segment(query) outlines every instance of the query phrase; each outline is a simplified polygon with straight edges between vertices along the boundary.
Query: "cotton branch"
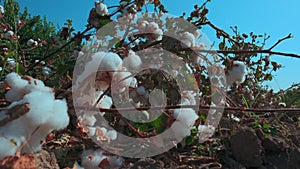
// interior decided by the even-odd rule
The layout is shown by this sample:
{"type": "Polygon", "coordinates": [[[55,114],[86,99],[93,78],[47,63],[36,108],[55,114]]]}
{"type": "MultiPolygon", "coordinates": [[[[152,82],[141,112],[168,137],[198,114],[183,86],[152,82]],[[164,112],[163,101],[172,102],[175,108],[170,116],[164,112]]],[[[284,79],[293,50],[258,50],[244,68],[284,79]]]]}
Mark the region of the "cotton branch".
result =
{"type": "MultiPolygon", "coordinates": [[[[63,49],[69,45],[76,40],[75,39],[73,36],[73,38],[58,49],[51,53],[47,55],[35,63],[33,64],[29,67],[28,68],[26,71],[26,73],[27,73],[32,70],[39,64],[41,64],[39,63],[48,59],[55,54],[59,52],[63,49]]],[[[83,32],[78,35],[78,36],[82,36],[83,35],[90,30],[94,28],[92,27],[87,27],[83,32]]]]}
{"type": "Polygon", "coordinates": [[[202,110],[208,110],[210,109],[221,110],[223,109],[227,111],[237,111],[256,112],[262,112],[260,113],[267,112],[300,112],[300,108],[290,108],[270,109],[263,109],[255,108],[235,107],[226,107],[218,106],[200,105],[201,106],[193,105],[169,105],[171,106],[159,107],[150,107],[126,108],[112,108],[108,109],[100,108],[92,108],[92,109],[88,107],[78,107],[79,109],[92,111],[111,112],[115,112],[120,111],[125,112],[129,112],[137,110],[141,111],[144,110],[150,110],[148,109],[155,110],[168,110],[173,109],[190,108],[194,108],[202,110]]]}
{"type": "Polygon", "coordinates": [[[268,49],[270,51],[280,43],[285,40],[288,39],[292,38],[293,37],[291,33],[290,34],[283,38],[278,40],[273,46],[268,49]]]}

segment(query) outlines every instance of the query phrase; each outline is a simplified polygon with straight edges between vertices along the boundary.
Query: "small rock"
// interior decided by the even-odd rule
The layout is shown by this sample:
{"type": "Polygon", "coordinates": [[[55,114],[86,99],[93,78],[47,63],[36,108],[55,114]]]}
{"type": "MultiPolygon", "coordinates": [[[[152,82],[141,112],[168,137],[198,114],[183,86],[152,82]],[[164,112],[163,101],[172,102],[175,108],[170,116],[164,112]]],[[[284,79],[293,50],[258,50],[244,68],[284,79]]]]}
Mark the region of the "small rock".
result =
{"type": "Polygon", "coordinates": [[[243,164],[247,167],[260,167],[262,164],[262,155],[261,157],[262,148],[261,143],[255,132],[252,128],[246,127],[242,127],[237,131],[235,135],[233,135],[230,139],[232,155],[237,161],[243,164]]]}
{"type": "Polygon", "coordinates": [[[266,151],[276,151],[281,150],[287,147],[287,145],[284,139],[277,137],[267,137],[269,138],[265,138],[262,143],[263,146],[266,151]]]}

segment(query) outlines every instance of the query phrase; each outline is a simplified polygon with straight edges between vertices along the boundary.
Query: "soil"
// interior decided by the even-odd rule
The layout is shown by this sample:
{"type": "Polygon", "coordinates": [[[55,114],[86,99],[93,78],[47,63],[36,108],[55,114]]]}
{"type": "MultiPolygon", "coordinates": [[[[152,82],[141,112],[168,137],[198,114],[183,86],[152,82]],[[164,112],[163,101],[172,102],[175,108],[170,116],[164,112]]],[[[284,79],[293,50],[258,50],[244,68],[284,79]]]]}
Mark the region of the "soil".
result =
{"type": "MultiPolygon", "coordinates": [[[[216,169],[220,168],[229,169],[300,169],[300,124],[299,119],[283,114],[275,114],[265,113],[268,115],[260,114],[254,117],[244,112],[240,113],[230,112],[240,117],[241,121],[236,122],[224,115],[218,128],[213,138],[202,144],[198,144],[196,139],[192,144],[184,145],[180,144],[167,152],[153,157],[137,159],[126,158],[124,163],[121,169],[160,169],[164,168],[169,169],[206,169],[211,168],[216,169]]],[[[71,113],[72,121],[66,130],[52,133],[43,145],[44,150],[32,155],[24,155],[6,158],[0,162],[0,168],[9,168],[18,169],[22,166],[33,167],[43,169],[72,168],[75,162],[81,163],[80,158],[82,151],[86,148],[95,147],[95,144],[76,128],[76,118],[71,113]]]]}

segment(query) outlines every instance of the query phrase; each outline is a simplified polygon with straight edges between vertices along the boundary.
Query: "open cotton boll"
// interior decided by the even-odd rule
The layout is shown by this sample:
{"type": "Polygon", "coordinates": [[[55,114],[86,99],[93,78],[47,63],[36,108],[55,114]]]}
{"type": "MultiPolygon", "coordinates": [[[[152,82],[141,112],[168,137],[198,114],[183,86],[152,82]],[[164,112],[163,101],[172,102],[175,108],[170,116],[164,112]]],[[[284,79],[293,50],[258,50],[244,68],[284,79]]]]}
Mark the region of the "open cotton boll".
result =
{"type": "Polygon", "coordinates": [[[182,92],[181,105],[196,105],[196,100],[195,96],[198,95],[193,91],[184,91],[182,92]]]}
{"type": "MultiPolygon", "coordinates": [[[[190,128],[187,127],[180,122],[176,120],[172,125],[171,128],[172,132],[173,131],[175,138],[182,138],[186,136],[190,135],[190,128]]],[[[180,141],[182,140],[177,140],[180,141]]]]}
{"type": "Polygon", "coordinates": [[[154,40],[158,41],[162,40],[163,30],[158,28],[159,29],[157,29],[152,32],[153,34],[151,36],[154,40]]]}
{"type": "Polygon", "coordinates": [[[147,31],[147,27],[149,23],[150,22],[144,21],[138,21],[138,26],[140,34],[141,33],[143,33],[147,31]]]}
{"type": "MultiPolygon", "coordinates": [[[[123,65],[122,59],[117,54],[110,52],[105,52],[102,51],[95,53],[91,56],[92,60],[88,62],[85,66],[83,73],[79,75],[77,80],[76,81],[76,85],[78,85],[83,82],[87,80],[95,80],[95,79],[87,79],[92,77],[91,76],[91,75],[96,74],[96,82],[97,81],[110,82],[112,76],[114,72],[115,72],[122,68],[122,63],[123,65]]],[[[107,88],[102,87],[106,89],[107,88]]]]}
{"type": "Polygon", "coordinates": [[[196,120],[197,120],[199,116],[197,115],[193,109],[189,108],[184,108],[182,109],[178,109],[174,110],[174,113],[173,114],[177,121],[179,121],[184,125],[189,128],[191,128],[194,124],[196,120]]]}
{"type": "Polygon", "coordinates": [[[7,74],[5,80],[5,81],[8,85],[10,88],[14,88],[23,89],[28,83],[29,82],[21,78],[21,75],[20,77],[17,73],[13,72],[10,72],[12,73],[7,74]]]}
{"type": "Polygon", "coordinates": [[[96,13],[101,16],[108,15],[109,14],[108,11],[107,5],[102,2],[96,1],[95,3],[96,13]]]}
{"type": "Polygon", "coordinates": [[[245,77],[247,73],[247,68],[244,62],[240,61],[234,61],[231,68],[228,69],[226,73],[226,80],[228,85],[233,85],[233,83],[235,83],[239,84],[244,82],[245,81],[245,77]]]}
{"type": "Polygon", "coordinates": [[[27,128],[31,128],[28,126],[37,126],[45,123],[51,115],[53,110],[54,104],[54,97],[52,93],[36,91],[34,91],[24,96],[23,100],[23,103],[29,103],[29,107],[30,109],[28,113],[21,117],[19,118],[24,118],[28,125],[23,127],[27,128]]]}
{"type": "Polygon", "coordinates": [[[100,71],[108,71],[111,76],[115,71],[122,69],[122,63],[123,63],[121,58],[120,58],[118,54],[110,52],[96,52],[93,57],[98,57],[103,58],[100,63],[99,70],[100,71]]]}
{"type": "Polygon", "coordinates": [[[123,165],[124,159],[122,157],[118,156],[108,156],[109,166],[111,168],[119,168],[123,165]]]}
{"type": "Polygon", "coordinates": [[[137,55],[131,50],[130,50],[127,57],[126,58],[125,57],[123,61],[124,65],[128,71],[133,72],[138,71],[142,63],[141,58],[137,55]]]}
{"type": "Polygon", "coordinates": [[[199,143],[204,143],[202,142],[208,141],[206,140],[213,136],[215,129],[215,127],[210,125],[199,125],[198,127],[199,139],[199,143]]]}
{"type": "Polygon", "coordinates": [[[50,129],[55,130],[60,130],[66,128],[69,123],[70,119],[69,119],[67,103],[65,99],[61,100],[56,99],[55,101],[54,99],[54,104],[53,111],[50,118],[48,120],[46,124],[50,129]]]}
{"type": "Polygon", "coordinates": [[[53,106],[53,111],[50,113],[50,117],[46,120],[48,121],[42,125],[40,125],[40,128],[33,134],[28,143],[24,148],[25,149],[21,151],[23,152],[30,153],[38,151],[42,149],[41,144],[41,142],[45,140],[45,138],[48,134],[54,130],[59,130],[65,128],[69,123],[69,117],[67,111],[67,105],[66,100],[55,100],[53,106]]]}
{"type": "MultiPolygon", "coordinates": [[[[111,108],[111,107],[113,103],[112,98],[110,96],[104,95],[103,97],[99,102],[96,107],[99,108],[107,108],[105,109],[111,108]]],[[[101,96],[103,93],[103,91],[101,91],[101,96]]]]}
{"type": "Polygon", "coordinates": [[[16,139],[11,137],[4,137],[0,136],[0,160],[1,160],[5,157],[9,156],[13,156],[18,149],[21,144],[22,144],[23,140],[16,139]]]}
{"type": "Polygon", "coordinates": [[[117,136],[117,134],[116,130],[111,130],[107,131],[106,135],[109,139],[110,137],[110,140],[116,140],[117,136]]]}
{"type": "Polygon", "coordinates": [[[125,91],[127,87],[129,87],[132,81],[131,73],[127,71],[122,71],[124,72],[115,72],[113,76],[112,87],[112,91],[115,92],[119,92],[121,93],[125,91]]]}
{"type": "Polygon", "coordinates": [[[195,37],[192,33],[188,32],[184,32],[181,36],[181,43],[187,47],[194,47],[195,45],[195,37]]]}
{"type": "Polygon", "coordinates": [[[22,150],[22,153],[33,153],[41,150],[42,148],[42,144],[46,137],[52,130],[47,126],[41,125],[36,132],[32,135],[31,135],[29,140],[26,144],[22,150]]]}
{"type": "Polygon", "coordinates": [[[94,126],[94,124],[95,124],[97,120],[94,115],[90,114],[83,114],[79,116],[78,115],[78,120],[81,125],[88,126],[94,126]]]}

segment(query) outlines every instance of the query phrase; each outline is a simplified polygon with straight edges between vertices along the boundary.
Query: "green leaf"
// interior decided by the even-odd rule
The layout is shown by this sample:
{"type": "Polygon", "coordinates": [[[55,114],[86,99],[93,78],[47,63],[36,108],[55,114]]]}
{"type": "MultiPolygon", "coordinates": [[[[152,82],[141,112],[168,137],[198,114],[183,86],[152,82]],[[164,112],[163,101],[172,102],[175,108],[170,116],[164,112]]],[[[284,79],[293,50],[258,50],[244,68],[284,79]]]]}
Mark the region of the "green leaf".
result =
{"type": "Polygon", "coordinates": [[[190,145],[193,144],[194,140],[193,136],[187,136],[185,139],[185,141],[186,145],[190,145]]]}
{"type": "Polygon", "coordinates": [[[219,42],[219,49],[222,50],[223,50],[225,46],[225,42],[221,42],[220,44],[219,42]]]}

